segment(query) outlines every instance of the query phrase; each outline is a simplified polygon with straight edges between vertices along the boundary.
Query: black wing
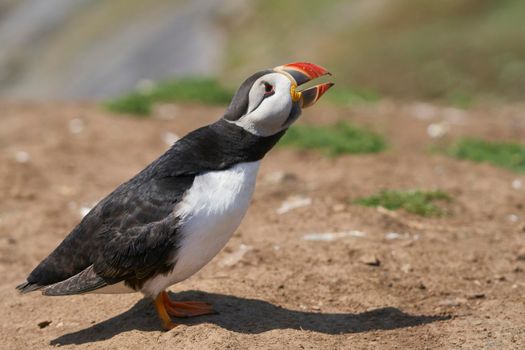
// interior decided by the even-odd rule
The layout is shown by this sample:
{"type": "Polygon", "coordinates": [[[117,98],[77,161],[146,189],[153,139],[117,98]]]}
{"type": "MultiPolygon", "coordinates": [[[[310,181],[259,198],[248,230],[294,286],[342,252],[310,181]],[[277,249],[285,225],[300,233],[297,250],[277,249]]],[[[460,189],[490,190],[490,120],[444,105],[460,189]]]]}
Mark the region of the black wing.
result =
{"type": "Polygon", "coordinates": [[[23,293],[49,286],[43,294],[56,295],[82,293],[125,280],[133,287],[157,273],[165,272],[173,267],[171,262],[178,246],[177,223],[178,219],[174,214],[175,207],[193,181],[194,176],[182,176],[145,179],[140,175],[124,184],[103,200],[92,210],[56,249],[33,270],[26,282],[18,287],[23,293]]]}

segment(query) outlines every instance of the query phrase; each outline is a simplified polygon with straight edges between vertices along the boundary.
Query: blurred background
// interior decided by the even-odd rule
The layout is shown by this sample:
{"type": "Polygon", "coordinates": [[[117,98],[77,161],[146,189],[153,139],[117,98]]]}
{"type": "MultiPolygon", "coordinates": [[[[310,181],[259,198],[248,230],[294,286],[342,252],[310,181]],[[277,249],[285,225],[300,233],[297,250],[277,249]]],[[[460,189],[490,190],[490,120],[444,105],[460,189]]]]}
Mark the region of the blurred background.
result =
{"type": "Polygon", "coordinates": [[[337,78],[338,86],[363,98],[392,97],[406,99],[438,100],[461,106],[477,101],[522,99],[525,88],[525,2],[521,0],[426,0],[367,0],[337,1],[295,0],[291,1],[263,0],[257,1],[235,0],[153,0],[149,1],[131,0],[98,1],[94,0],[3,0],[0,5],[0,96],[28,99],[103,99],[117,96],[148,82],[189,76],[214,77],[223,85],[234,88],[240,80],[257,70],[296,60],[308,60],[329,67],[337,78]]]}
{"type": "Polygon", "coordinates": [[[56,345],[88,344],[90,348],[172,349],[174,343],[185,349],[291,348],[472,349],[525,349],[525,102],[525,0],[109,0],[0,0],[0,287],[0,338],[6,349],[30,349],[56,345]],[[249,213],[224,250],[198,274],[173,288],[177,290],[200,290],[197,298],[215,303],[221,314],[197,320],[200,325],[178,327],[174,332],[157,333],[158,321],[138,295],[102,296],[96,294],[60,299],[18,295],[14,288],[102,198],[154,160],[184,134],[219,119],[237,86],[254,72],[294,61],[310,61],[331,70],[336,85],[314,106],[307,109],[263,161],[249,213]]]}

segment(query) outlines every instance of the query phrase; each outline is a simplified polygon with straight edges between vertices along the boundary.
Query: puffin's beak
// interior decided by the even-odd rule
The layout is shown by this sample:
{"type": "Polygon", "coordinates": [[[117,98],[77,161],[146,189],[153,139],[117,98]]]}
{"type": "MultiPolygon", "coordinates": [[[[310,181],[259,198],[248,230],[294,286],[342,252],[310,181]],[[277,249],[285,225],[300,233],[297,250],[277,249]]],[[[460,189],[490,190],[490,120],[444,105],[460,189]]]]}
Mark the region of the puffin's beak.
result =
{"type": "Polygon", "coordinates": [[[300,91],[295,90],[302,85],[314,79],[327,75],[331,75],[326,69],[311,63],[303,62],[295,62],[274,68],[274,71],[285,74],[292,81],[291,92],[292,99],[294,102],[301,101],[301,107],[305,108],[310,106],[317,102],[320,98],[328,89],[334,85],[333,83],[322,83],[300,91]]]}

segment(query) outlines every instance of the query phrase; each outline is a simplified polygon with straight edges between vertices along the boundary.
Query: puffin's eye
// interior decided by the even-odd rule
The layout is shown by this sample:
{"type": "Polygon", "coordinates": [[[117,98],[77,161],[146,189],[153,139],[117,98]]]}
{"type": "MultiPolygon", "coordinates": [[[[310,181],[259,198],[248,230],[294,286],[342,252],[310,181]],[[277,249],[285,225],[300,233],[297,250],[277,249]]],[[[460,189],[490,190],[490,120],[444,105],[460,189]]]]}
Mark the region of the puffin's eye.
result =
{"type": "Polygon", "coordinates": [[[270,83],[266,82],[264,82],[265,94],[269,94],[274,92],[274,88],[273,87],[270,83]]]}

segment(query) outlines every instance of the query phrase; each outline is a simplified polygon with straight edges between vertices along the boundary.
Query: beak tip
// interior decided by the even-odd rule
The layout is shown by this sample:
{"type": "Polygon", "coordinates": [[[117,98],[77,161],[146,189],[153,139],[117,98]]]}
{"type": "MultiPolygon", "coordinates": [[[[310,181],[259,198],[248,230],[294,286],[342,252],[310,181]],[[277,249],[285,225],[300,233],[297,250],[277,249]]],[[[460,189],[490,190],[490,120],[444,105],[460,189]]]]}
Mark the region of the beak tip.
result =
{"type": "MultiPolygon", "coordinates": [[[[273,68],[276,71],[286,74],[293,82],[295,87],[305,84],[305,83],[323,76],[333,76],[327,69],[309,62],[294,62],[273,68]]],[[[335,84],[327,81],[326,83],[319,84],[303,90],[301,90],[302,100],[302,107],[305,108],[312,105],[329,89],[335,84]]]]}

